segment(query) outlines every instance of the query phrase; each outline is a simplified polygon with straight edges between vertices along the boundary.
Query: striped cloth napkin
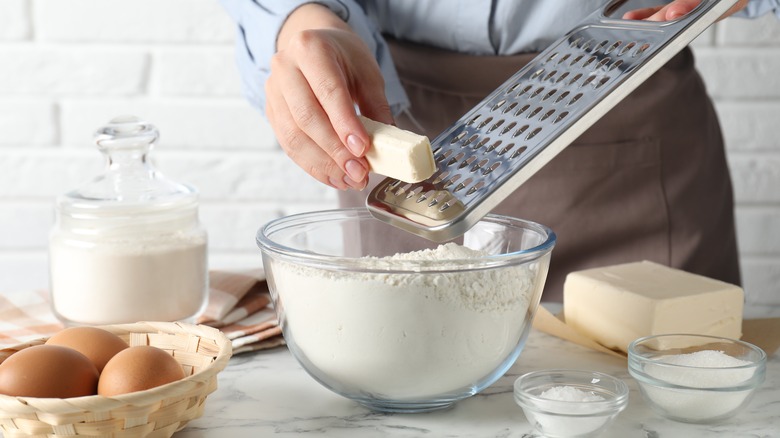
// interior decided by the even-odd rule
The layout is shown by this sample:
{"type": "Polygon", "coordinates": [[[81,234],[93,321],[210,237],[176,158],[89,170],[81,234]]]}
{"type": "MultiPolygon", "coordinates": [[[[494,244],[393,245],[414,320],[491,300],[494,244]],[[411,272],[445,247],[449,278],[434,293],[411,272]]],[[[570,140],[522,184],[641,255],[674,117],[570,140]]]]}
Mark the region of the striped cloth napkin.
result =
{"type": "MultiPolygon", "coordinates": [[[[219,328],[233,342],[233,354],[237,354],[276,347],[285,344],[275,314],[271,307],[270,298],[264,274],[261,270],[241,272],[210,271],[210,293],[207,307],[198,319],[198,323],[219,328]]],[[[50,307],[47,290],[0,293],[0,348],[21,343],[37,338],[49,336],[64,327],[53,314],[50,307]]]]}

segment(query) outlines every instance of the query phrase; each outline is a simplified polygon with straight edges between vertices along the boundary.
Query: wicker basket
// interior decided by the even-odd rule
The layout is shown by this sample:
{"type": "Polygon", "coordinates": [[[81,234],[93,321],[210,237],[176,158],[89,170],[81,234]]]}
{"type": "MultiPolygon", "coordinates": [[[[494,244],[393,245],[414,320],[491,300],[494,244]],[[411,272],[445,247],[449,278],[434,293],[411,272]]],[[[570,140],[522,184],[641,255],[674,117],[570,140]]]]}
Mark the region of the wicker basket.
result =
{"type": "MultiPolygon", "coordinates": [[[[226,366],[231,354],[231,342],[218,330],[207,326],[164,322],[142,322],[133,324],[112,325],[100,327],[121,336],[130,346],[149,345],[168,351],[182,366],[187,376],[181,380],[147,390],[111,397],[97,395],[64,399],[17,397],[0,395],[0,430],[5,438],[24,437],[95,437],[99,436],[122,437],[169,437],[182,428],[191,420],[202,416],[206,396],[217,388],[217,374],[226,366]]],[[[0,350],[0,363],[16,351],[46,342],[45,338],[0,350]]]]}

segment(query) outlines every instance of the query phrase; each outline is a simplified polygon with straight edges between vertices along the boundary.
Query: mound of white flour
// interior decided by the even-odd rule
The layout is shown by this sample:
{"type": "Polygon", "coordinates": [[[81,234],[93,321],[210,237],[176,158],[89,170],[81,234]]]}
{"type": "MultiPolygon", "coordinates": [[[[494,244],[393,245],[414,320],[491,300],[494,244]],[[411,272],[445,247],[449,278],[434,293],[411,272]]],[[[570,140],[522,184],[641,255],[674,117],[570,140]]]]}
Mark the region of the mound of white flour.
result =
{"type": "MultiPolygon", "coordinates": [[[[473,385],[496,369],[517,345],[525,328],[529,303],[534,294],[535,267],[522,266],[496,269],[416,274],[348,273],[298,266],[280,262],[273,267],[272,275],[285,315],[287,327],[297,347],[314,366],[343,383],[342,391],[361,392],[378,397],[397,400],[423,399],[473,385]]],[[[385,266],[394,260],[437,260],[478,258],[486,254],[454,244],[446,244],[435,249],[401,254],[386,258],[365,258],[368,266],[385,266]]]]}

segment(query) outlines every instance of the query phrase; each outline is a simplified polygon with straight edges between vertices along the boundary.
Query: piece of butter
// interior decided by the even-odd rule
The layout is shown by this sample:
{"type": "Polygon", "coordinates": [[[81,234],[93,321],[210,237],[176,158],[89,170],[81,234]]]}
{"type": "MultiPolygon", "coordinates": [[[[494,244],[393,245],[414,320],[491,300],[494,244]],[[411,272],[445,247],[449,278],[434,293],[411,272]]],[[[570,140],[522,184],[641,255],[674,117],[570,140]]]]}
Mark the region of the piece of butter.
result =
{"type": "MultiPolygon", "coordinates": [[[[737,339],[741,337],[744,292],[740,287],[716,280],[646,261],[573,272],[567,276],[564,286],[564,316],[567,324],[609,348],[627,351],[629,343],[640,337],[661,334],[681,333],[719,336],[737,339]]],[[[684,346],[659,343],[656,348],[679,348],[684,346]]]]}
{"type": "Polygon", "coordinates": [[[430,177],[435,172],[436,167],[428,138],[393,126],[371,120],[362,116],[359,116],[371,139],[372,143],[366,152],[365,156],[373,172],[397,179],[409,183],[414,183],[422,181],[430,177]]]}

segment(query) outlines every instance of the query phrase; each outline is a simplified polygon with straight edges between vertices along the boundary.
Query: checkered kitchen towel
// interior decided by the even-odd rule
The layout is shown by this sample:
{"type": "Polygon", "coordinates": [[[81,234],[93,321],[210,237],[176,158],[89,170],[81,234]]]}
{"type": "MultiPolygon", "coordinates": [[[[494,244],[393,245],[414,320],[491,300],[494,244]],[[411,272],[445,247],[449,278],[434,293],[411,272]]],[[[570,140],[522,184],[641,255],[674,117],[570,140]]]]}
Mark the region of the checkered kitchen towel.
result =
{"type": "MultiPolygon", "coordinates": [[[[284,341],[274,313],[270,306],[270,299],[263,271],[232,272],[212,271],[210,275],[210,295],[207,307],[197,322],[220,328],[233,343],[233,354],[237,354],[284,345],[284,341]]],[[[0,348],[47,336],[63,328],[62,324],[52,314],[46,291],[22,291],[18,292],[0,292],[0,348]]]]}

